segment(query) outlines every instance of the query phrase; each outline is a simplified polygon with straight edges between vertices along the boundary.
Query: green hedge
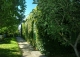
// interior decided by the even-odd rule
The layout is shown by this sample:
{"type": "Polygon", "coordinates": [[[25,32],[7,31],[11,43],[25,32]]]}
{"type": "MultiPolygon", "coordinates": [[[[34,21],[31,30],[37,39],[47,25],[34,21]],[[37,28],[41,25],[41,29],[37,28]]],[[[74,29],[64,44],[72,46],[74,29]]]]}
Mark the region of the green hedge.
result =
{"type": "MultiPolygon", "coordinates": [[[[56,39],[54,40],[53,38],[55,38],[56,36],[54,36],[53,34],[47,34],[46,28],[47,28],[47,26],[45,26],[45,20],[43,20],[42,21],[40,19],[37,19],[38,18],[38,16],[41,16],[39,14],[41,14],[41,12],[35,9],[33,11],[34,14],[32,14],[30,13],[29,17],[26,19],[26,22],[22,23],[22,36],[23,36],[23,38],[25,38],[27,42],[28,41],[29,43],[32,44],[36,50],[40,50],[41,52],[44,53],[45,55],[56,55],[56,54],[63,54],[63,53],[66,53],[66,50],[65,49],[67,49],[68,47],[66,47],[64,45],[60,45],[62,43],[58,42],[58,40],[57,40],[56,39]],[[37,15],[36,13],[38,13],[37,15]],[[35,15],[34,15],[35,14],[35,15]]],[[[68,52],[72,52],[70,50],[72,50],[71,47],[68,52]]],[[[58,35],[57,35],[58,36],[58,35]]],[[[70,46],[69,47],[70,47],[70,46]]]]}
{"type": "Polygon", "coordinates": [[[64,37],[70,41],[71,43],[75,42],[75,40],[78,34],[79,34],[80,28],[79,30],[80,25],[80,19],[79,19],[80,17],[78,16],[80,13],[78,13],[79,10],[77,9],[80,9],[80,5],[79,7],[80,3],[79,5],[76,1],[72,1],[66,0],[65,1],[59,0],[55,1],[57,0],[50,0],[52,1],[46,0],[39,0],[39,3],[36,8],[32,10],[32,11],[26,20],[27,21],[23,23],[22,26],[22,33],[26,40],[34,46],[36,50],[39,50],[46,55],[50,56],[53,55],[51,56],[58,54],[56,55],[60,54],[69,53],[73,53],[73,50],[69,44],[69,43],[64,41],[63,39],[64,37]],[[62,36],[58,33],[63,33],[63,36],[62,36]],[[75,16],[74,14],[75,12],[75,16]],[[78,25],[79,27],[77,27],[78,25]],[[79,8],[76,8],[77,7],[79,8]],[[72,9],[73,8],[75,9],[72,9]],[[75,30],[76,29],[78,30],[75,30]]]}

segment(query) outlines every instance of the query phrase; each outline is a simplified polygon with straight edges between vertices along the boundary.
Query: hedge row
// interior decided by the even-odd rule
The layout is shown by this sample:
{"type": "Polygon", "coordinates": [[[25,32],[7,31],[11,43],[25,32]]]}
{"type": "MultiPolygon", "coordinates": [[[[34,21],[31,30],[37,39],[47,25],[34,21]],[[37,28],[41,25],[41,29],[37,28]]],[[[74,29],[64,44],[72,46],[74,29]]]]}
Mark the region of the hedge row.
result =
{"type": "Polygon", "coordinates": [[[50,21],[45,19],[47,18],[45,16],[42,20],[41,18],[43,14],[39,9],[38,11],[38,6],[33,10],[32,11],[28,17],[25,22],[22,23],[22,34],[23,38],[25,38],[28,42],[34,46],[36,50],[39,50],[46,55],[50,56],[48,55],[52,56],[50,55],[57,55],[55,54],[59,55],[57,54],[63,54],[69,52],[67,53],[73,52],[71,48],[71,46],[67,46],[61,45],[61,41],[60,43],[56,38],[57,37],[61,37],[55,33],[56,34],[52,33],[53,29],[51,29],[47,26],[51,25],[50,23],[52,22],[52,24],[54,23],[50,20],[50,21]]]}
{"type": "Polygon", "coordinates": [[[78,55],[78,51],[76,54],[77,48],[79,48],[78,44],[80,39],[78,36],[80,35],[79,32],[80,34],[80,1],[78,0],[49,0],[51,1],[47,0],[39,0],[37,7],[34,9],[32,11],[26,20],[22,25],[22,34],[26,40],[32,44],[35,48],[35,49],[39,50],[43,53],[47,55],[51,55],[49,56],[53,55],[52,56],[57,54],[58,56],[58,54],[69,53],[71,54],[73,51],[74,48],[75,54],[78,56],[76,57],[80,57],[78,55]],[[76,52],[75,50],[76,48],[76,52]]]}

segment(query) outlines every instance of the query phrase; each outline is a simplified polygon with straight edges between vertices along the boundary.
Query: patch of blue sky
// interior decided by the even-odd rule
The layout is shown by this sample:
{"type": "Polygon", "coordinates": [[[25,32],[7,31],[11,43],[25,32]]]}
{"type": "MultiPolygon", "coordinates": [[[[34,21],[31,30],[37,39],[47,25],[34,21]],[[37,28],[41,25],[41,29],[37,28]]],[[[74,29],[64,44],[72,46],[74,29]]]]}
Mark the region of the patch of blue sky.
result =
{"type": "Polygon", "coordinates": [[[32,10],[33,9],[37,6],[37,4],[33,4],[33,0],[26,0],[26,4],[27,6],[25,12],[25,16],[28,16],[29,14],[32,10]]]}

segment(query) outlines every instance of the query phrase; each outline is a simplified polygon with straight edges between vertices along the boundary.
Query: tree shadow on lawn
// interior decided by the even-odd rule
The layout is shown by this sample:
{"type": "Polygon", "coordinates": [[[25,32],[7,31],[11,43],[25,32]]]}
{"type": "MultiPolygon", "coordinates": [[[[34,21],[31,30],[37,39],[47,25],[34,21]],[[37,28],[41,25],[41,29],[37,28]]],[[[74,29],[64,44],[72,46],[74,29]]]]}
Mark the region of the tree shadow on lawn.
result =
{"type": "Polygon", "coordinates": [[[1,49],[0,47],[0,57],[21,57],[21,54],[19,53],[17,52],[19,51],[7,49],[1,49]]]}
{"type": "Polygon", "coordinates": [[[0,39],[0,44],[9,44],[12,39],[11,37],[7,38],[0,39]]]}

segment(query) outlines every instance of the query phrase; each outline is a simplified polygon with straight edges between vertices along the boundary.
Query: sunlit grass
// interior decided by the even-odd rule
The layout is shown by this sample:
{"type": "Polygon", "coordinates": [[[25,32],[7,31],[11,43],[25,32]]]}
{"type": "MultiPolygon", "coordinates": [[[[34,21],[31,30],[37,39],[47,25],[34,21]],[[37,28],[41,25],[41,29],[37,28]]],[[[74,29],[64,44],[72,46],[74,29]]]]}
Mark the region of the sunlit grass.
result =
{"type": "Polygon", "coordinates": [[[0,57],[21,57],[21,52],[15,39],[16,38],[4,38],[6,39],[0,40],[0,57]]]}

